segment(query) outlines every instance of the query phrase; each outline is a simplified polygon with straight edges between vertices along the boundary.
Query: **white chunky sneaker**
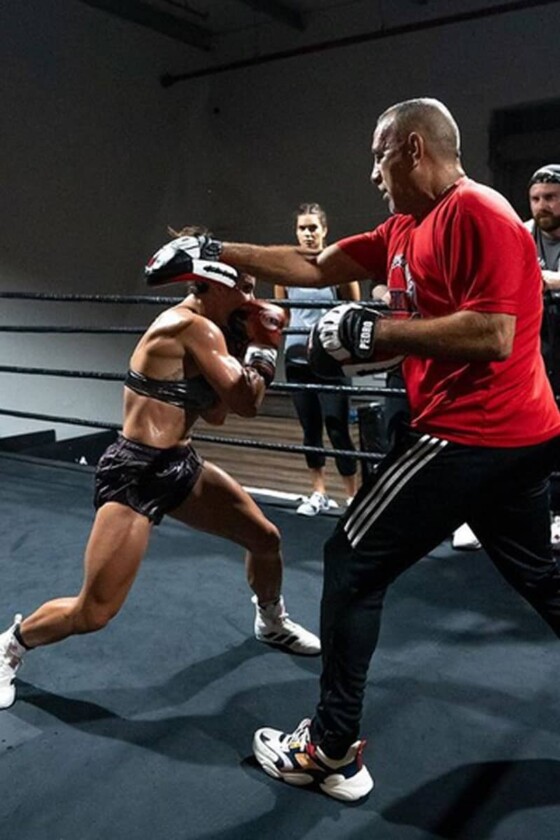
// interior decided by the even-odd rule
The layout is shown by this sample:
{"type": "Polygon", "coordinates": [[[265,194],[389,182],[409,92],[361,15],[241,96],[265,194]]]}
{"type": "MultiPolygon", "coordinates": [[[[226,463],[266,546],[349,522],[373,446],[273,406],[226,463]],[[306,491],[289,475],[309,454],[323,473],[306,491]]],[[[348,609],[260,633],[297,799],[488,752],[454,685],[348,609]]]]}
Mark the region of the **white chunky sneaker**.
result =
{"type": "Polygon", "coordinates": [[[256,611],[254,629],[256,639],[267,644],[279,647],[292,653],[311,656],[320,654],[321,650],[320,641],[318,637],[298,624],[290,620],[285,608],[283,597],[275,604],[268,605],[264,608],[260,606],[256,594],[251,599],[255,605],[256,611]]]}
{"type": "Polygon", "coordinates": [[[10,628],[0,635],[0,709],[5,709],[10,707],[15,701],[15,686],[13,683],[16,673],[21,663],[21,659],[25,650],[22,645],[19,644],[14,635],[14,631],[17,625],[22,621],[22,614],[16,614],[13,625],[10,628]]]}
{"type": "Polygon", "coordinates": [[[331,508],[337,507],[336,503],[328,498],[328,496],[317,491],[315,491],[312,495],[304,500],[299,506],[296,511],[297,514],[311,517],[327,511],[331,508]]]}
{"type": "Polygon", "coordinates": [[[560,515],[554,515],[551,522],[551,545],[554,552],[560,552],[560,515]]]}
{"type": "Polygon", "coordinates": [[[362,755],[366,742],[361,739],[352,744],[343,758],[338,760],[331,759],[319,747],[310,741],[310,719],[304,719],[293,733],[289,734],[270,728],[261,728],[255,733],[253,741],[253,754],[262,768],[268,775],[296,786],[317,785],[326,794],[336,799],[344,801],[356,801],[366,796],[374,788],[374,781],[363,763],[362,755]]]}
{"type": "Polygon", "coordinates": [[[477,550],[481,548],[481,543],[471,529],[468,524],[464,523],[453,533],[452,544],[452,548],[458,550],[477,550]]]}

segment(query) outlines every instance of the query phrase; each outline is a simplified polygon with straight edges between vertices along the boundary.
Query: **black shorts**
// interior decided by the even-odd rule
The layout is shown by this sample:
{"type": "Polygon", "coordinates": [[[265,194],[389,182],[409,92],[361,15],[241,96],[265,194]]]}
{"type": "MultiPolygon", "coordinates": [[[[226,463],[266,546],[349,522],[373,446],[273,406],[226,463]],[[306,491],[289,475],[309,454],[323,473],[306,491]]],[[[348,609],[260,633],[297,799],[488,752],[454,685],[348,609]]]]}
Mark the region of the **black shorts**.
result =
{"type": "Polygon", "coordinates": [[[202,470],[203,461],[191,445],[161,449],[134,442],[120,435],[118,439],[108,447],[98,462],[95,477],[94,507],[98,509],[107,502],[119,502],[146,516],[155,524],[159,524],[164,515],[178,507],[190,493],[202,470]]]}

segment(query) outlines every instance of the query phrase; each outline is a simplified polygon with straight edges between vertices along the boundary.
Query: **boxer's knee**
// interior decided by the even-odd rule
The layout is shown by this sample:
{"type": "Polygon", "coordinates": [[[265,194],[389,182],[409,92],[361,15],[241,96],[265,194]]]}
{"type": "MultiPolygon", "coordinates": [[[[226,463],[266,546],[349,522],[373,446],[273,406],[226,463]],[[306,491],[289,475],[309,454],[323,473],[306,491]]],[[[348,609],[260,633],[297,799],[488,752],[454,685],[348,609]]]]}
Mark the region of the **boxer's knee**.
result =
{"type": "Polygon", "coordinates": [[[273,555],[280,553],[281,539],[279,530],[272,522],[265,520],[253,532],[247,546],[248,550],[254,555],[273,555]]]}

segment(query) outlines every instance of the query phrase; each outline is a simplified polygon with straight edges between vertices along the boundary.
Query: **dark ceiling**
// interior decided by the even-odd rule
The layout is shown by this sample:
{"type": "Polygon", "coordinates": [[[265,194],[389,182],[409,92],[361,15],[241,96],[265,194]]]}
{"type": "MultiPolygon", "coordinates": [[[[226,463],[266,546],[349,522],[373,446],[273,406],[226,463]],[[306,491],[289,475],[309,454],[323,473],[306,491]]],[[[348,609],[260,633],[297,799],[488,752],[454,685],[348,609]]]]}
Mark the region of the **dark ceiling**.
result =
{"type": "Polygon", "coordinates": [[[167,76],[168,85],[179,79],[210,74],[230,69],[353,43],[361,43],[408,32],[504,14],[516,14],[524,10],[557,2],[557,0],[442,0],[80,0],[101,13],[114,15],[134,26],[142,26],[186,45],[185,62],[194,68],[181,77],[167,76]]]}
{"type": "Polygon", "coordinates": [[[266,26],[298,33],[304,32],[310,28],[321,18],[331,20],[339,35],[338,22],[341,16],[350,23],[353,16],[358,13],[362,18],[364,6],[378,23],[382,23],[384,13],[396,7],[413,12],[417,8],[439,5],[437,0],[369,0],[365,3],[357,0],[263,0],[81,0],[89,5],[111,13],[136,24],[145,26],[180,41],[200,51],[206,51],[214,45],[217,39],[242,30],[266,26]]]}

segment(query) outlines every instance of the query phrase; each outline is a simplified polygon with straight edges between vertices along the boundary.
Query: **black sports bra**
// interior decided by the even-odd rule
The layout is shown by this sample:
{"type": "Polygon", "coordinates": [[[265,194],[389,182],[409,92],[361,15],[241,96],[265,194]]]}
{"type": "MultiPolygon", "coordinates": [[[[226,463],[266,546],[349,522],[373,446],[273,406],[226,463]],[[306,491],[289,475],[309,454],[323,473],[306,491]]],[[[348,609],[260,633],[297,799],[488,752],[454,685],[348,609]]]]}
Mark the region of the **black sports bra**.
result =
{"type": "Polygon", "coordinates": [[[143,396],[149,397],[178,407],[187,410],[204,410],[212,407],[218,399],[217,394],[202,375],[182,380],[162,380],[149,378],[129,368],[124,383],[126,387],[143,396]]]}

